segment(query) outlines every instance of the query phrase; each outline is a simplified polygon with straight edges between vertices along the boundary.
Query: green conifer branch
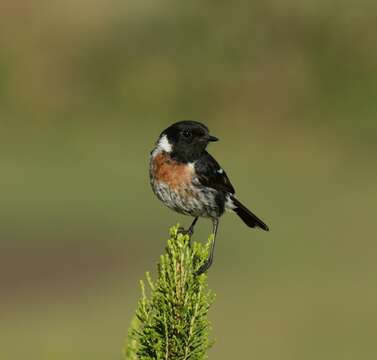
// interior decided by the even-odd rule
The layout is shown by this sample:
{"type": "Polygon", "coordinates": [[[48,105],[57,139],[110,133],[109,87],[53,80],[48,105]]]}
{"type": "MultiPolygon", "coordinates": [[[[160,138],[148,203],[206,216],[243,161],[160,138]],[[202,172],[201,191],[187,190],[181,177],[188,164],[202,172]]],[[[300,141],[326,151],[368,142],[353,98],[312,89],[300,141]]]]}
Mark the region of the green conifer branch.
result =
{"type": "Polygon", "coordinates": [[[141,280],[141,295],[135,317],[129,330],[127,342],[124,353],[127,360],[148,360],[152,359],[163,360],[201,360],[207,358],[207,351],[212,344],[209,339],[210,326],[207,316],[210,305],[213,301],[214,295],[208,290],[206,273],[198,276],[195,273],[208,256],[209,246],[212,240],[212,235],[206,245],[195,242],[190,245],[189,236],[179,233],[179,225],[170,229],[170,237],[168,241],[165,254],[161,255],[158,267],[158,277],[154,283],[149,273],[145,274],[151,295],[147,296],[145,283],[141,280]]]}

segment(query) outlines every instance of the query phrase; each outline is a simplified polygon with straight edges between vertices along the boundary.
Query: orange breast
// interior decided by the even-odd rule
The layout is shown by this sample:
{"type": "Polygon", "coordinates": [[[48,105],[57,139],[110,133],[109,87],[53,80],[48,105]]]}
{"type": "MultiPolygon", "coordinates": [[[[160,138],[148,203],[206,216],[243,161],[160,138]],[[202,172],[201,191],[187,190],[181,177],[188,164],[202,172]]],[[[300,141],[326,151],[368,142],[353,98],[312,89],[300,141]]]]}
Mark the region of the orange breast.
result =
{"type": "Polygon", "coordinates": [[[165,153],[157,154],[152,161],[154,179],[159,182],[163,182],[173,189],[175,189],[183,185],[190,184],[194,173],[194,169],[191,165],[179,163],[172,159],[169,155],[165,153]]]}

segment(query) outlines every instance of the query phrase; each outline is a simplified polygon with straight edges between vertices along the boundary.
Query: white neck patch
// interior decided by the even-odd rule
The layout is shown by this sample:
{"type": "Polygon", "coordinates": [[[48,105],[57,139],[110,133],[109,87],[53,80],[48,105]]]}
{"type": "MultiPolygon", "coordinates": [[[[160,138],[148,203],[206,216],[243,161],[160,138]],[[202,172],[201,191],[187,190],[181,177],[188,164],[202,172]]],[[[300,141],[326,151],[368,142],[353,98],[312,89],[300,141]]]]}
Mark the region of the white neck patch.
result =
{"type": "Polygon", "coordinates": [[[172,145],[169,141],[166,135],[163,135],[160,139],[157,145],[157,149],[160,151],[165,151],[163,152],[171,153],[172,151],[172,145]]]}

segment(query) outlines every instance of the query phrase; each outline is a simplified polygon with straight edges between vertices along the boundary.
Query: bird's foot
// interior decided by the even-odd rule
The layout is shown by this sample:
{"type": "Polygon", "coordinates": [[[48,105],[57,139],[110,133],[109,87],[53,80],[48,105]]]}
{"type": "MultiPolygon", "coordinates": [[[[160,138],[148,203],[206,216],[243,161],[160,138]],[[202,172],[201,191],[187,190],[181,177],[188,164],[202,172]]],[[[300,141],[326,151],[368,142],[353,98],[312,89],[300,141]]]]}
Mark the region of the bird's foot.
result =
{"type": "Polygon", "coordinates": [[[212,264],[212,258],[210,257],[205,261],[195,273],[195,275],[199,276],[200,275],[204,273],[209,269],[212,264]]]}
{"type": "Polygon", "coordinates": [[[195,273],[196,276],[198,276],[204,273],[209,269],[210,265],[207,260],[205,263],[201,265],[201,266],[195,273]]]}
{"type": "Polygon", "coordinates": [[[191,227],[188,229],[187,230],[182,227],[179,227],[178,230],[178,234],[187,235],[191,238],[194,232],[192,228],[191,227]]]}

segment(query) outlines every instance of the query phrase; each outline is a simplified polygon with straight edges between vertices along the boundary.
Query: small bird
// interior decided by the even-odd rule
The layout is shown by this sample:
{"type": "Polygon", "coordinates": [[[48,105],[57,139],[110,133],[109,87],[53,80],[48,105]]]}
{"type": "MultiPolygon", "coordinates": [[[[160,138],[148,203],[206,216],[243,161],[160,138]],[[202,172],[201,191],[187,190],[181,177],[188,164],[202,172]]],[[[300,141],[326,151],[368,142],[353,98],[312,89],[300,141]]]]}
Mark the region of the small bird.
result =
{"type": "Polygon", "coordinates": [[[207,271],[213,262],[214,251],[219,219],[226,210],[235,212],[248,227],[257,227],[266,231],[270,230],[267,225],[243,205],[235,196],[235,191],[226,173],[212,156],[206,150],[208,144],[219,140],[217,137],[210,135],[208,127],[198,121],[181,121],[175,123],[163,131],[160,135],[150,157],[150,182],[154,193],[166,206],[182,214],[194,217],[192,224],[185,233],[191,237],[194,231],[194,227],[199,217],[211,219],[213,224],[213,241],[211,245],[209,257],[195,274],[199,275],[207,271]]]}

